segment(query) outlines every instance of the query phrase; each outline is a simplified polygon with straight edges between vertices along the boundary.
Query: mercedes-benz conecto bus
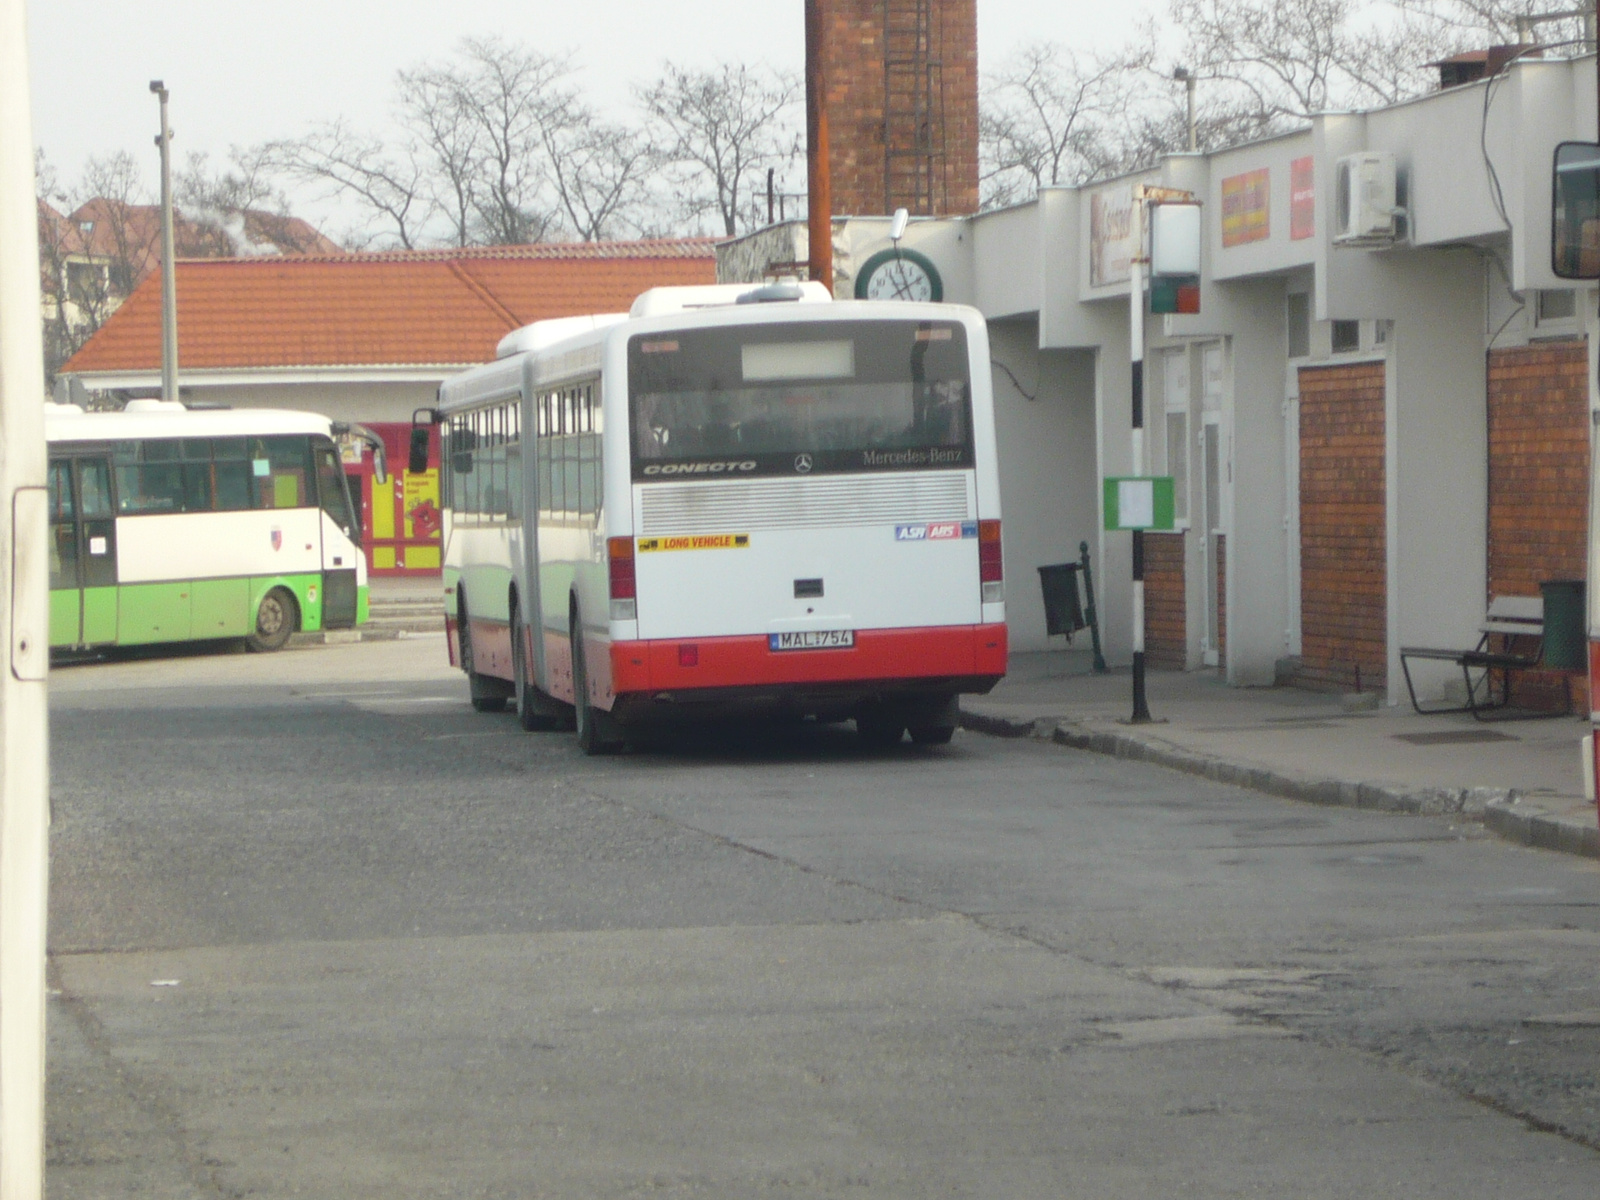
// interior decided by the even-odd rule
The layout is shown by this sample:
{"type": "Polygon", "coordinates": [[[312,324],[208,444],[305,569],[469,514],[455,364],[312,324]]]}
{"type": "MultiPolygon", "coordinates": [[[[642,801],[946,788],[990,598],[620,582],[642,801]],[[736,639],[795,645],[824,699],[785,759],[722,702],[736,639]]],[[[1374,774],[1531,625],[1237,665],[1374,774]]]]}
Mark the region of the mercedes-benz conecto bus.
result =
{"type": "Polygon", "coordinates": [[[433,418],[443,423],[446,495],[444,586],[451,657],[468,674],[474,706],[487,711],[514,701],[525,728],[550,727],[570,714],[584,749],[597,753],[621,744],[631,726],[761,711],[827,720],[853,719],[867,742],[947,742],[958,722],[957,695],[989,690],[1005,672],[1006,655],[998,482],[986,329],[978,312],[960,306],[891,302],[834,302],[810,285],[660,289],[640,297],[631,314],[540,322],[503,339],[497,361],[446,381],[433,418]]]}
{"type": "MultiPolygon", "coordinates": [[[[72,649],[243,637],[254,650],[280,649],[295,631],[354,627],[366,619],[367,582],[357,523],[334,435],[345,430],[316,414],[268,410],[190,410],[177,403],[138,399],[119,412],[96,413],[65,405],[48,405],[51,646],[72,649]]],[[[381,440],[356,426],[354,432],[381,452],[381,440]]]]}

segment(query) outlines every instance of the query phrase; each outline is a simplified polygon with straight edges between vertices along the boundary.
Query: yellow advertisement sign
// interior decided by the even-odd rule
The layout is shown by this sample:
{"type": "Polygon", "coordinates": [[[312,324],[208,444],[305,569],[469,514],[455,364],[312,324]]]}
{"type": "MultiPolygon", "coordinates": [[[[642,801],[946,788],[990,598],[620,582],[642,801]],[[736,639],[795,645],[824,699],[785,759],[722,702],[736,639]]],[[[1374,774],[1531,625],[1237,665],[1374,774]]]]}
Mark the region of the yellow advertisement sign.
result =
{"type": "Polygon", "coordinates": [[[439,473],[436,468],[421,472],[403,472],[402,497],[404,518],[402,535],[407,539],[440,537],[441,523],[438,510],[439,492],[439,473]]]}
{"type": "Polygon", "coordinates": [[[731,549],[748,548],[750,540],[749,534],[719,534],[639,538],[637,544],[638,553],[666,551],[731,549]]]}
{"type": "Polygon", "coordinates": [[[1269,216],[1270,208],[1270,171],[1263,168],[1225,178],[1221,182],[1221,220],[1222,244],[1225,248],[1267,239],[1270,234],[1269,216]]]}

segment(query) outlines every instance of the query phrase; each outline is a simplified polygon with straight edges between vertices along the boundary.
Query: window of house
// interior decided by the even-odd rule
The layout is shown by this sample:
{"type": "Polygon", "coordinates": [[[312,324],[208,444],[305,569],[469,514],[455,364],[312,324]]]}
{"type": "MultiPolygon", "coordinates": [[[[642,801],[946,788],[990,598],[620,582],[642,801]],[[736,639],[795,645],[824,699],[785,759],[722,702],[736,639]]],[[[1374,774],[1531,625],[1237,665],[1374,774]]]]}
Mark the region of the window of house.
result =
{"type": "Polygon", "coordinates": [[[1574,321],[1577,314],[1576,291],[1567,289],[1542,289],[1537,292],[1535,315],[1536,323],[1540,325],[1559,322],[1564,323],[1574,321]]]}
{"type": "Polygon", "coordinates": [[[1359,351],[1361,347],[1360,324],[1359,320],[1336,320],[1331,323],[1331,349],[1333,353],[1347,353],[1359,351]]]}

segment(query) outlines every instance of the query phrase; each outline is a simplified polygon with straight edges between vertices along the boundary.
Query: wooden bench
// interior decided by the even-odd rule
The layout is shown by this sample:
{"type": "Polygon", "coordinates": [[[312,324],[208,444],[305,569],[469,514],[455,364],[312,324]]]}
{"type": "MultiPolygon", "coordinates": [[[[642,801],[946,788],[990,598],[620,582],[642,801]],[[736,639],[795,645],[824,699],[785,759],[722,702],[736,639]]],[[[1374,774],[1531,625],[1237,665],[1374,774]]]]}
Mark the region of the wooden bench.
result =
{"type": "Polygon", "coordinates": [[[1476,646],[1470,650],[1403,646],[1399,655],[1414,711],[1422,714],[1470,712],[1479,720],[1496,719],[1490,714],[1501,713],[1500,718],[1570,715],[1570,692],[1562,712],[1535,712],[1510,709],[1512,682],[1515,672],[1535,669],[1542,663],[1544,638],[1543,601],[1538,597],[1496,597],[1491,601],[1476,646]],[[1466,689],[1466,704],[1425,707],[1418,702],[1408,662],[1411,658],[1452,662],[1461,669],[1466,689]],[[1493,677],[1498,670],[1501,680],[1499,699],[1494,696],[1493,677]]]}

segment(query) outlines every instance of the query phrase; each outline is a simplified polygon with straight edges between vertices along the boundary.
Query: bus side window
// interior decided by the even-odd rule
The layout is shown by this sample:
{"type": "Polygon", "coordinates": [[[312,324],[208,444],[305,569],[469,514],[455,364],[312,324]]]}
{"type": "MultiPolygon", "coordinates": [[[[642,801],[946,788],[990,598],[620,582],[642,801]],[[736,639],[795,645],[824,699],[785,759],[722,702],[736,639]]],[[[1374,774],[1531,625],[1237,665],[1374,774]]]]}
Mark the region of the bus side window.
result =
{"type": "Polygon", "coordinates": [[[48,508],[51,527],[50,566],[49,586],[52,590],[77,587],[77,529],[73,499],[70,461],[54,460],[49,463],[48,488],[48,508]]]}
{"type": "Polygon", "coordinates": [[[119,512],[126,515],[182,512],[186,510],[184,467],[179,457],[179,442],[174,439],[153,439],[142,442],[119,442],[114,445],[113,454],[116,474],[119,512]]]}
{"type": "Polygon", "coordinates": [[[257,489],[258,507],[269,509],[310,507],[310,488],[309,438],[305,436],[256,438],[252,451],[251,466],[257,489]]]}
{"type": "Polygon", "coordinates": [[[508,441],[506,449],[505,483],[508,497],[507,516],[513,523],[523,517],[522,491],[523,485],[520,400],[513,403],[508,412],[508,441]]]}
{"type": "Polygon", "coordinates": [[[355,522],[351,510],[338,451],[333,445],[319,445],[314,449],[320,506],[348,536],[356,536],[355,522]]]}
{"type": "Polygon", "coordinates": [[[252,509],[255,505],[252,484],[252,471],[247,438],[219,438],[212,441],[212,486],[215,509],[221,511],[236,511],[252,509]]]}
{"type": "Polygon", "coordinates": [[[551,435],[553,427],[553,397],[551,393],[543,393],[539,399],[536,449],[537,493],[537,507],[540,514],[548,515],[552,509],[552,486],[553,452],[551,435]]]}

